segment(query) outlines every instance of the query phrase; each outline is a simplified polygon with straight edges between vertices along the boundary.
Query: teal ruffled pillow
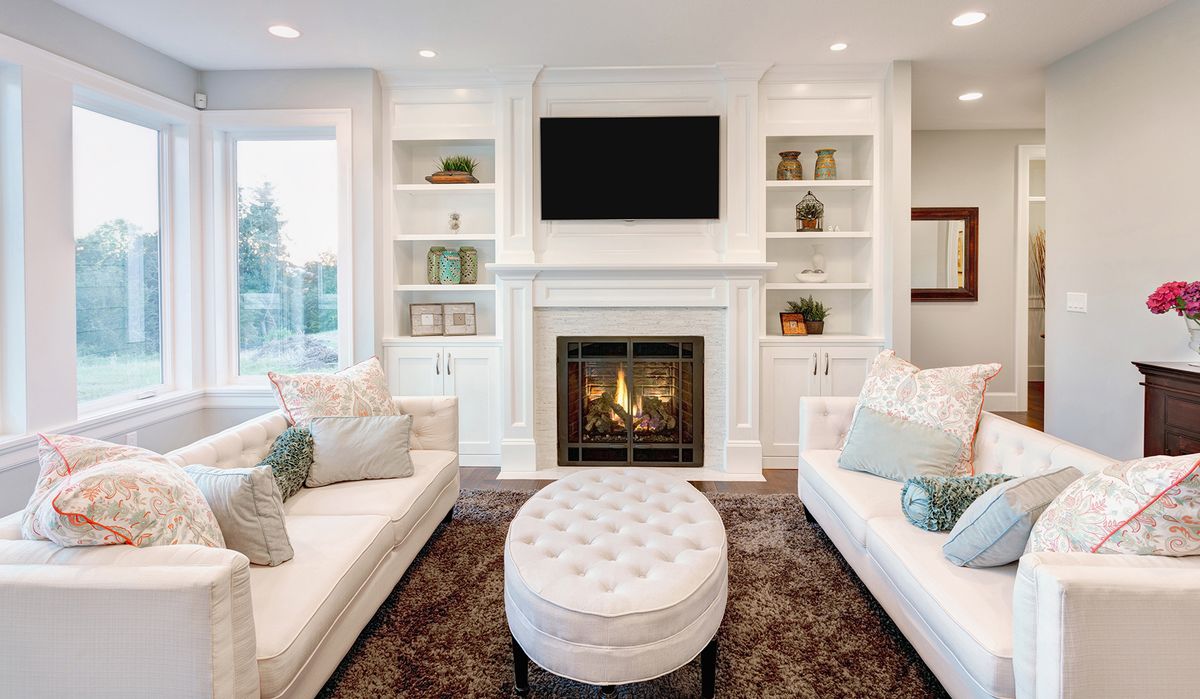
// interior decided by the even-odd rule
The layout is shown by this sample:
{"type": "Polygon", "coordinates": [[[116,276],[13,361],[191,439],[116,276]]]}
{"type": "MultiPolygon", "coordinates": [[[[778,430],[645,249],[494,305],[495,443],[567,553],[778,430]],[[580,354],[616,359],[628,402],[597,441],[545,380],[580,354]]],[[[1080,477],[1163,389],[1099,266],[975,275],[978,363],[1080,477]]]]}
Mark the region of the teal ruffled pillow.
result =
{"type": "Polygon", "coordinates": [[[941,476],[918,476],[910,478],[904,483],[901,493],[902,510],[909,522],[920,528],[931,531],[949,531],[972,503],[990,489],[1016,477],[1003,474],[984,474],[967,477],[941,476]]]}
{"type": "Polygon", "coordinates": [[[283,500],[286,501],[303,487],[314,460],[312,435],[308,429],[292,427],[280,434],[273,444],[269,452],[257,466],[269,466],[277,482],[283,500]]]}

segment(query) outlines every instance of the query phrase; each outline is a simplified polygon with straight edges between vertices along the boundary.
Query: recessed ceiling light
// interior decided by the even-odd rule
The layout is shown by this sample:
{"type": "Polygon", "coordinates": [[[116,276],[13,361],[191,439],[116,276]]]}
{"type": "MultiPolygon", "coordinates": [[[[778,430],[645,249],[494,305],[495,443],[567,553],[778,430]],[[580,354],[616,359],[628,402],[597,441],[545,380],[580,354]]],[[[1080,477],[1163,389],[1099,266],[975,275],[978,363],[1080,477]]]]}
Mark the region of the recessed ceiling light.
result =
{"type": "Polygon", "coordinates": [[[418,54],[422,57],[427,58],[433,58],[437,56],[437,52],[433,50],[427,49],[418,50],[418,54]]]}
{"type": "Polygon", "coordinates": [[[842,42],[838,42],[830,45],[829,50],[837,52],[842,51],[848,49],[848,44],[842,42]]]}
{"type": "Polygon", "coordinates": [[[978,92],[968,92],[960,95],[958,98],[961,101],[974,101],[982,98],[984,93],[978,92]]]}
{"type": "Polygon", "coordinates": [[[954,26],[963,27],[974,25],[984,21],[987,17],[986,13],[975,11],[960,14],[951,21],[954,26]]]}
{"type": "Polygon", "coordinates": [[[267,31],[272,35],[280,38],[291,39],[297,38],[301,36],[301,32],[293,27],[286,25],[271,25],[267,31]]]}

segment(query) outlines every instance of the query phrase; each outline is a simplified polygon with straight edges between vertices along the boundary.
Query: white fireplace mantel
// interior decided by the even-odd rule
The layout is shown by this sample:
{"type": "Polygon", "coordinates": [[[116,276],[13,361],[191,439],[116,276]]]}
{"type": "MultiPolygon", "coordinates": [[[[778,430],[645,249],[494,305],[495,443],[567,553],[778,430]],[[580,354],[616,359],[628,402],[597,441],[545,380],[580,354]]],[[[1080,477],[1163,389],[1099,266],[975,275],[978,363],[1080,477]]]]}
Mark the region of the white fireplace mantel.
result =
{"type": "MultiPolygon", "coordinates": [[[[637,263],[494,263],[486,266],[496,279],[499,297],[498,329],[502,339],[502,368],[504,372],[503,436],[501,446],[501,469],[504,476],[556,469],[557,464],[538,463],[534,426],[534,308],[725,308],[725,363],[726,438],[723,468],[729,476],[762,476],[762,448],[759,436],[758,354],[761,289],[765,274],[776,267],[775,263],[682,262],[673,264],[637,263]]],[[[587,334],[587,327],[580,327],[579,334],[587,334]]]]}

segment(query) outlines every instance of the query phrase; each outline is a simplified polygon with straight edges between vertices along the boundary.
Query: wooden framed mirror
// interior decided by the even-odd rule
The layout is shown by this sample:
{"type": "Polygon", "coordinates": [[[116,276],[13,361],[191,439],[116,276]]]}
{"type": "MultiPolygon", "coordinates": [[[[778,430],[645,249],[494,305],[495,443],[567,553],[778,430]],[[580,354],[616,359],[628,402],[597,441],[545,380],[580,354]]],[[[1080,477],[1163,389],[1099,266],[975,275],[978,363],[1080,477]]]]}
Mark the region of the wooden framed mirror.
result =
{"type": "Polygon", "coordinates": [[[911,298],[912,302],[943,301],[978,301],[978,207],[913,207],[911,213],[911,298]]]}

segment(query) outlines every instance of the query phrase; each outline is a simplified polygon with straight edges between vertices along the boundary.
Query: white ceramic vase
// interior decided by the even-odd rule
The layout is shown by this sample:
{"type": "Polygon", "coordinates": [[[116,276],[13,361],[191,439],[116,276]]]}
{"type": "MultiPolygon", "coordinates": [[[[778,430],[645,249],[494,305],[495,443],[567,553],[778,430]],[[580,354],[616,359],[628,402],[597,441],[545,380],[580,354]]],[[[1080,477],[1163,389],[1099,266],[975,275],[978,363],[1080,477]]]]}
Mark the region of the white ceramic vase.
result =
{"type": "Polygon", "coordinates": [[[1185,317],[1185,321],[1190,334],[1189,348],[1200,355],[1200,320],[1185,317]]]}
{"type": "Polygon", "coordinates": [[[813,252],[811,261],[812,265],[812,270],[820,272],[824,272],[826,270],[825,266],[826,260],[822,250],[822,246],[818,244],[813,244],[812,246],[813,252]]]}

